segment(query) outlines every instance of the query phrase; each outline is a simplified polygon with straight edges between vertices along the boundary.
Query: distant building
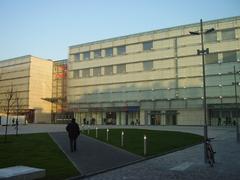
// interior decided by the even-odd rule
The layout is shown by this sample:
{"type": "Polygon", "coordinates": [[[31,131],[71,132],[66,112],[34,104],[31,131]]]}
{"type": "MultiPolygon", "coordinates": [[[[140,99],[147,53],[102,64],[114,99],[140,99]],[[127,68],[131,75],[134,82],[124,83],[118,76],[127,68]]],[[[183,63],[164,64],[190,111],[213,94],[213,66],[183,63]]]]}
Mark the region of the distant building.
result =
{"type": "MultiPolygon", "coordinates": [[[[68,78],[67,97],[69,110],[73,111],[78,121],[85,122],[95,119],[97,124],[111,124],[124,125],[135,123],[139,121],[143,125],[194,125],[203,124],[203,91],[202,60],[201,56],[197,55],[197,49],[201,49],[200,36],[194,36],[190,35],[189,31],[199,31],[200,27],[199,23],[141,33],[93,42],[72,46],[69,47],[68,78]]],[[[236,117],[239,112],[235,107],[234,87],[232,83],[234,81],[233,70],[234,65],[239,72],[240,68],[240,17],[234,17],[230,18],[222,19],[204,22],[204,31],[214,27],[215,31],[204,36],[204,45],[211,53],[205,56],[206,70],[207,102],[208,124],[217,125],[219,116],[224,123],[229,122],[233,123],[236,117]]],[[[237,79],[239,83],[239,73],[237,79]]]]}
{"type": "MultiPolygon", "coordinates": [[[[12,88],[14,92],[17,92],[19,99],[19,114],[25,116],[28,122],[41,123],[51,123],[51,103],[42,99],[52,97],[52,77],[53,61],[40,58],[29,55],[26,56],[0,61],[0,113],[4,114],[4,109],[6,106],[6,95],[8,91],[12,88]]],[[[10,113],[15,115],[17,107],[16,101],[12,105],[10,113]]]]}

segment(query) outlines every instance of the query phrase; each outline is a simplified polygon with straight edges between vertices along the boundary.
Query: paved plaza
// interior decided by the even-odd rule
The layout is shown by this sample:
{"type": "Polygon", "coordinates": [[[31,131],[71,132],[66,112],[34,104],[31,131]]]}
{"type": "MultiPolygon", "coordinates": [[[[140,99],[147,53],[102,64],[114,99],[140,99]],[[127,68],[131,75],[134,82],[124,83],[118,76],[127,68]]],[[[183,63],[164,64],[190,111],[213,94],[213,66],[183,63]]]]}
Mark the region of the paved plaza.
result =
{"type": "MultiPolygon", "coordinates": [[[[209,137],[215,138],[212,143],[215,151],[216,151],[216,164],[212,169],[209,165],[204,163],[203,152],[203,144],[197,145],[186,149],[162,156],[136,163],[126,166],[102,173],[90,173],[91,175],[83,177],[84,179],[97,180],[119,179],[123,180],[127,179],[131,180],[146,179],[168,179],[172,180],[179,179],[192,179],[196,180],[205,179],[211,179],[222,180],[220,179],[236,180],[240,179],[240,145],[236,141],[236,131],[235,127],[209,127],[209,137]]],[[[63,137],[67,140],[63,133],[53,133],[56,132],[65,132],[66,125],[58,125],[36,124],[28,124],[30,125],[20,126],[19,133],[49,132],[51,134],[59,135],[63,137]]],[[[143,128],[161,130],[169,130],[174,131],[189,132],[202,135],[203,133],[203,128],[199,126],[134,126],[134,128],[143,128]]],[[[100,150],[92,145],[94,147],[90,150],[95,152],[96,165],[99,157],[99,161],[103,161],[101,158],[103,157],[100,150]]],[[[68,158],[76,165],[77,163],[73,160],[77,158],[68,156],[68,158]]],[[[6,128],[0,126],[0,134],[4,134],[4,129],[6,128]]],[[[15,132],[13,127],[9,127],[9,133],[13,133],[15,132]]],[[[113,126],[117,128],[131,128],[129,125],[128,127],[122,126],[113,126]]],[[[99,126],[99,128],[107,128],[104,126],[99,126]]],[[[112,129],[112,125],[107,127],[112,129]]],[[[61,147],[61,142],[57,144],[61,147]]],[[[79,179],[82,177],[77,177],[74,179],[79,179]]],[[[95,143],[99,143],[96,140],[95,143]]],[[[115,151],[117,148],[113,148],[115,151]]],[[[110,157],[113,157],[112,153],[110,157]]]]}

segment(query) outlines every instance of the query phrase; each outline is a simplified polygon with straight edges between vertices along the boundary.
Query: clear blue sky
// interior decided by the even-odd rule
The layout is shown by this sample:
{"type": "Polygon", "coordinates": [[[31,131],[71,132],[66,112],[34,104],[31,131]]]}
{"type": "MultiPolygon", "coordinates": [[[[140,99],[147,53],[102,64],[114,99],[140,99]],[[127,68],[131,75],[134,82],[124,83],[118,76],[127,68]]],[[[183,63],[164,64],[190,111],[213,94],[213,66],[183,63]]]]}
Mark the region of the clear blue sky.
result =
{"type": "Polygon", "coordinates": [[[159,29],[198,22],[202,18],[204,21],[235,16],[240,16],[240,0],[202,0],[200,1],[192,0],[98,0],[0,0],[0,60],[21,56],[29,54],[40,57],[50,59],[64,59],[68,57],[68,46],[99,40],[141,32],[159,29]]]}

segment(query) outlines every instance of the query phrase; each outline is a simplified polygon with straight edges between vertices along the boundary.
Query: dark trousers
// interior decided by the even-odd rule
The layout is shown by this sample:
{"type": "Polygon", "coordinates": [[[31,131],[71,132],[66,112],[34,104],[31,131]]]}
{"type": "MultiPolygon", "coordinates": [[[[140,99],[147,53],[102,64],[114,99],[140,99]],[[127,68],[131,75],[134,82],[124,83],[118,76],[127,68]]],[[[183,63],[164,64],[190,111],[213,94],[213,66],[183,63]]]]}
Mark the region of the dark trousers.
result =
{"type": "Polygon", "coordinates": [[[75,152],[76,150],[76,138],[70,138],[70,146],[71,152],[75,152]]]}

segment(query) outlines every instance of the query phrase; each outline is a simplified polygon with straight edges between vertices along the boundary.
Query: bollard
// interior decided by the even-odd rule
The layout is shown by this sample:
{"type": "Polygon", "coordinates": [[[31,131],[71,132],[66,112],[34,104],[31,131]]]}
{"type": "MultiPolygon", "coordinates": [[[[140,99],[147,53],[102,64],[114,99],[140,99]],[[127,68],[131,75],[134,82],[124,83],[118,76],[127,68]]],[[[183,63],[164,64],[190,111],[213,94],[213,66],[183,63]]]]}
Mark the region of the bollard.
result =
{"type": "Polygon", "coordinates": [[[108,132],[109,134],[109,129],[107,129],[106,132],[106,139],[108,142],[109,137],[108,134],[109,136],[108,132]]]}
{"type": "Polygon", "coordinates": [[[96,138],[98,138],[98,128],[96,126],[96,138]]]}
{"type": "Polygon", "coordinates": [[[145,134],[144,137],[144,155],[148,154],[147,153],[147,146],[146,148],[147,144],[147,138],[145,134]]]}
{"type": "Polygon", "coordinates": [[[121,137],[121,146],[124,146],[124,132],[122,130],[121,137]]]}
{"type": "Polygon", "coordinates": [[[82,123],[82,131],[84,134],[84,125],[82,123]]]}
{"type": "Polygon", "coordinates": [[[88,124],[88,136],[90,133],[90,126],[88,124]]]}

